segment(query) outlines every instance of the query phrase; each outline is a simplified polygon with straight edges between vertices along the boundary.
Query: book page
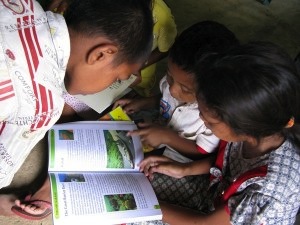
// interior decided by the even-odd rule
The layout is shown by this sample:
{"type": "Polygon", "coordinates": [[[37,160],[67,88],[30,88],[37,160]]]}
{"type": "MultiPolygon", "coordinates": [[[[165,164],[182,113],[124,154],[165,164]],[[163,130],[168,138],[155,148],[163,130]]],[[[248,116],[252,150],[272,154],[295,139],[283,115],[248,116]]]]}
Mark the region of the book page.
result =
{"type": "Polygon", "coordinates": [[[100,92],[94,94],[86,95],[73,95],[77,98],[99,113],[101,113],[113,103],[120,98],[132,90],[128,87],[135,81],[136,77],[135,75],[131,75],[128,80],[117,81],[112,84],[112,85],[100,92]]]}
{"type": "Polygon", "coordinates": [[[85,121],[83,122],[79,122],[60,124],[55,125],[48,131],[49,153],[49,171],[138,171],[138,164],[143,158],[142,145],[139,136],[127,136],[128,131],[137,129],[136,125],[131,121],[85,121]]]}
{"type": "Polygon", "coordinates": [[[92,225],[117,224],[150,220],[159,220],[163,217],[160,209],[159,204],[152,187],[150,183],[143,173],[136,173],[50,173],[50,177],[52,190],[53,220],[55,225],[63,225],[68,224],[77,225],[87,224],[92,225]]]}

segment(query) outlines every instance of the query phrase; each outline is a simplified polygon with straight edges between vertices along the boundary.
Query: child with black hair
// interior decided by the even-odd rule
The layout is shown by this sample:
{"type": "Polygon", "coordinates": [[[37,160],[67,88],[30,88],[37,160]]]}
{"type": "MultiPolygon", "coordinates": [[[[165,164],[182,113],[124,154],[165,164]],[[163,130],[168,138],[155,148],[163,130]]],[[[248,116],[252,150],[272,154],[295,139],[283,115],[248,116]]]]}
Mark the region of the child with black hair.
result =
{"type": "MultiPolygon", "coordinates": [[[[88,94],[100,91],[107,87],[117,80],[125,80],[133,73],[138,72],[152,50],[152,18],[151,11],[144,1],[136,0],[100,0],[72,0],[65,14],[65,18],[61,15],[43,10],[39,3],[33,0],[17,0],[15,1],[0,1],[0,15],[1,33],[0,50],[0,150],[2,157],[0,161],[0,189],[10,184],[15,174],[35,145],[43,138],[45,134],[60,117],[65,115],[63,93],[64,89],[71,94],[88,94]]],[[[42,219],[51,213],[50,192],[47,179],[43,188],[21,201],[14,201],[19,197],[14,194],[10,195],[0,195],[0,215],[13,215],[11,209],[20,216],[30,219],[42,219]]]]}
{"type": "Polygon", "coordinates": [[[205,211],[194,211],[165,203],[161,204],[163,212],[163,221],[173,225],[206,224],[234,224],[239,225],[258,224],[294,224],[300,203],[300,78],[293,61],[282,49],[272,43],[251,43],[235,47],[225,54],[216,54],[207,56],[198,63],[197,90],[197,96],[200,112],[200,116],[206,125],[218,137],[223,140],[220,144],[216,161],[214,165],[207,161],[207,167],[199,166],[196,162],[184,164],[180,164],[162,156],[149,157],[140,163],[141,170],[151,178],[155,172],[169,175],[176,174],[182,176],[211,173],[209,189],[198,193],[203,194],[205,211]]]}
{"type": "MultiPolygon", "coordinates": [[[[177,35],[177,30],[174,18],[169,7],[167,5],[163,0],[143,0],[147,6],[148,5],[152,12],[153,22],[153,40],[151,53],[140,68],[140,70],[135,73],[136,79],[130,87],[135,90],[134,92],[143,97],[153,96],[154,92],[157,93],[155,86],[157,84],[156,73],[157,62],[167,57],[169,49],[173,44],[177,35]]],[[[64,97],[67,104],[65,108],[72,116],[75,112],[80,117],[86,120],[89,119],[95,119],[99,118],[99,114],[94,111],[90,107],[75,96],[65,93],[64,97]]],[[[44,4],[47,9],[63,14],[72,0],[51,0],[49,4],[44,4]]]]}
{"type": "MultiPolygon", "coordinates": [[[[221,52],[229,48],[233,45],[237,45],[238,41],[233,33],[222,24],[212,21],[202,21],[191,26],[185,30],[180,34],[171,48],[168,59],[168,68],[167,75],[163,77],[160,83],[161,95],[146,98],[122,99],[116,102],[116,105],[121,105],[129,115],[142,109],[146,110],[155,107],[160,108],[160,116],[159,120],[160,124],[154,123],[137,123],[140,129],[137,131],[129,132],[129,135],[140,135],[145,145],[151,147],[158,148],[144,155],[161,154],[163,148],[163,154],[173,159],[178,162],[189,162],[206,158],[213,160],[214,156],[214,152],[218,145],[219,139],[205,126],[204,121],[199,118],[199,111],[196,99],[195,85],[196,81],[196,65],[197,57],[209,53],[221,52]]],[[[190,176],[180,179],[173,173],[174,177],[161,174],[157,174],[151,183],[159,199],[197,209],[201,200],[194,194],[208,185],[207,177],[190,176]]]]}
{"type": "Polygon", "coordinates": [[[181,155],[194,159],[201,158],[214,151],[220,140],[215,137],[198,116],[199,112],[194,88],[195,80],[195,66],[197,57],[207,53],[224,51],[231,46],[238,44],[238,41],[233,33],[223,25],[213,21],[202,21],[191,26],[182,32],[176,40],[170,51],[168,58],[168,68],[167,75],[163,77],[160,83],[161,94],[148,98],[122,99],[116,102],[115,107],[119,105],[130,115],[141,110],[160,107],[160,123],[163,121],[162,125],[143,123],[139,123],[140,130],[131,132],[131,135],[140,135],[145,144],[155,148],[163,145],[167,146],[163,153],[178,161],[183,160],[190,160],[181,155]]]}

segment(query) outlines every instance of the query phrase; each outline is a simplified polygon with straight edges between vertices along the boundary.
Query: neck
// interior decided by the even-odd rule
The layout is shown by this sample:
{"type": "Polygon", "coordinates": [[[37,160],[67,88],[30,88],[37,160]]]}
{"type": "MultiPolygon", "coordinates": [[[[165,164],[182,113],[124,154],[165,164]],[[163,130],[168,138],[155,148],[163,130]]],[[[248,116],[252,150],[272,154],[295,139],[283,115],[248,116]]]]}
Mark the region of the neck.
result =
{"type": "Polygon", "coordinates": [[[249,138],[249,140],[246,140],[243,145],[243,156],[246,158],[253,158],[261,156],[266,154],[272,151],[277,149],[284,141],[284,137],[283,136],[278,134],[273,134],[275,135],[268,136],[257,140],[254,138],[249,138]]]}

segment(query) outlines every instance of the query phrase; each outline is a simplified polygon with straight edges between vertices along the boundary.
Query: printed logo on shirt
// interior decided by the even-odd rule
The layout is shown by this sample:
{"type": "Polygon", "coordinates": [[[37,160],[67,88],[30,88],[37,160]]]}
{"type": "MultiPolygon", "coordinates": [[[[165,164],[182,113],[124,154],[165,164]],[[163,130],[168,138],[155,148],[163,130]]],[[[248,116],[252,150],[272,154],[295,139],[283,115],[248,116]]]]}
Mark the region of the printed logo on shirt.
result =
{"type": "Polygon", "coordinates": [[[22,87],[23,91],[23,93],[27,96],[24,96],[24,99],[28,99],[29,101],[30,102],[35,104],[38,100],[32,88],[32,84],[29,84],[27,80],[25,79],[25,75],[22,74],[21,71],[15,71],[15,75],[20,83],[22,87]]]}
{"type": "MultiPolygon", "coordinates": [[[[59,110],[57,109],[53,109],[52,111],[48,112],[43,112],[34,116],[20,116],[15,119],[14,119],[7,121],[2,121],[8,124],[15,124],[18,126],[30,126],[38,124],[43,121],[49,121],[53,118],[59,118],[60,114],[61,114],[59,110]]],[[[36,129],[31,129],[31,131],[35,130],[36,129]]],[[[46,123],[45,126],[47,125],[46,123]]]]}
{"type": "Polygon", "coordinates": [[[170,117],[169,111],[171,107],[169,103],[166,101],[162,99],[160,101],[160,112],[161,116],[165,119],[169,119],[170,117]]]}
{"type": "Polygon", "coordinates": [[[15,57],[13,53],[10,49],[6,49],[5,53],[11,60],[15,60],[15,57]]]}
{"type": "Polygon", "coordinates": [[[13,163],[11,155],[9,153],[2,143],[0,143],[0,158],[2,162],[3,163],[4,163],[10,166],[14,166],[14,163],[13,163]]]}
{"type": "Polygon", "coordinates": [[[29,20],[26,18],[21,21],[21,20],[11,24],[5,26],[5,28],[8,32],[12,32],[23,29],[28,28],[29,28],[43,24],[47,23],[47,18],[45,17],[39,17],[41,18],[34,19],[32,18],[29,20]]]}
{"type": "Polygon", "coordinates": [[[23,4],[20,0],[10,1],[12,0],[1,0],[4,6],[12,11],[17,14],[23,14],[25,10],[25,8],[23,4]]]}

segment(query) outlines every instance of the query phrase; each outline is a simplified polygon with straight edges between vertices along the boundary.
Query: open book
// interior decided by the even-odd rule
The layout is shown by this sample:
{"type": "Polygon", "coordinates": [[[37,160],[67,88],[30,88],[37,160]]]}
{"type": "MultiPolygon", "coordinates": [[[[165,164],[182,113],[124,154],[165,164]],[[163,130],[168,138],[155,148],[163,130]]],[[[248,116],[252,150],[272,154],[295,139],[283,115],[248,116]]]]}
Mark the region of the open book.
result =
{"type": "Polygon", "coordinates": [[[131,91],[130,85],[136,80],[136,76],[135,75],[131,75],[128,80],[117,81],[115,82],[107,88],[99,92],[94,94],[84,95],[73,95],[77,98],[83,102],[94,110],[99,113],[101,113],[113,103],[120,98],[126,94],[131,91]]]}
{"type": "Polygon", "coordinates": [[[138,136],[129,137],[125,134],[130,130],[138,129],[132,121],[84,121],[54,125],[48,134],[49,148],[49,171],[51,186],[54,225],[65,225],[70,224],[75,225],[90,224],[88,225],[117,224],[153,220],[160,220],[162,216],[158,201],[150,183],[143,173],[139,172],[138,164],[143,158],[142,146],[138,136]]]}

